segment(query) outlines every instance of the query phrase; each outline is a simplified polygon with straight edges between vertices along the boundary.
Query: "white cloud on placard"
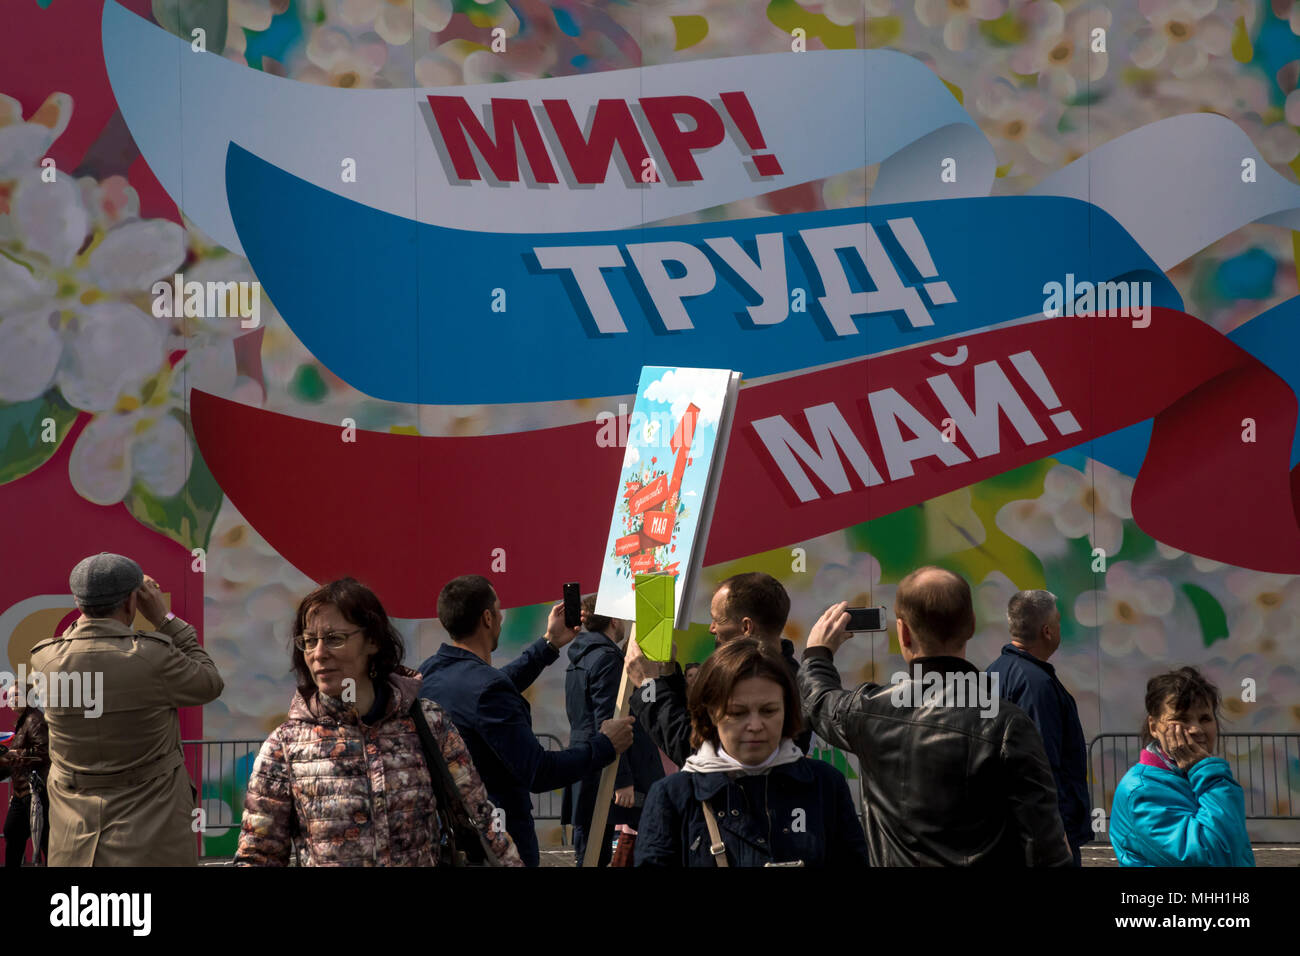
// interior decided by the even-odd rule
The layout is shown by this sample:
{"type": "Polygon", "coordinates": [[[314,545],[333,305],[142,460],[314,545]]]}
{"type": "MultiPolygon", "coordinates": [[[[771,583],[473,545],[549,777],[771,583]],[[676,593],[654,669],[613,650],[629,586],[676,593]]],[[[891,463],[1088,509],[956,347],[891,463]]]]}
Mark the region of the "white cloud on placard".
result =
{"type": "Polygon", "coordinates": [[[626,447],[625,457],[623,463],[623,467],[627,468],[637,464],[640,460],[640,454],[636,445],[629,441],[626,447]]]}
{"type": "Polygon", "coordinates": [[[671,414],[676,421],[684,414],[689,404],[693,403],[701,410],[697,426],[718,426],[718,416],[728,383],[728,376],[715,370],[689,369],[671,369],[647,387],[643,395],[649,400],[671,405],[671,414]]]}

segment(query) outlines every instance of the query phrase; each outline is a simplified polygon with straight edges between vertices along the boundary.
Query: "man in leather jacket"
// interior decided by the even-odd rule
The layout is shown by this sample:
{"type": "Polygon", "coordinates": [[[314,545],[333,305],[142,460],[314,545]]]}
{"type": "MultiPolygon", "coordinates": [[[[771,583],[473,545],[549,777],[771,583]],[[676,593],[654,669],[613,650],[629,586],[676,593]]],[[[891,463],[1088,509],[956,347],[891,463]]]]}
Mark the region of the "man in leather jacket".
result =
{"type": "Polygon", "coordinates": [[[829,608],[811,630],[799,675],[804,714],[820,737],[859,756],[867,814],[866,834],[872,866],[1069,866],[1073,862],[1058,810],[1056,790],[1039,733],[1027,714],[992,692],[992,708],[952,692],[960,681],[974,686],[983,674],[963,656],[975,626],[970,586],[958,574],[928,566],[906,576],[897,588],[895,606],[901,654],[912,673],[896,675],[893,685],[868,683],[850,692],[843,689],[832,655],[849,637],[844,601],[829,608]],[[949,692],[933,694],[921,690],[946,684],[949,692]]]}

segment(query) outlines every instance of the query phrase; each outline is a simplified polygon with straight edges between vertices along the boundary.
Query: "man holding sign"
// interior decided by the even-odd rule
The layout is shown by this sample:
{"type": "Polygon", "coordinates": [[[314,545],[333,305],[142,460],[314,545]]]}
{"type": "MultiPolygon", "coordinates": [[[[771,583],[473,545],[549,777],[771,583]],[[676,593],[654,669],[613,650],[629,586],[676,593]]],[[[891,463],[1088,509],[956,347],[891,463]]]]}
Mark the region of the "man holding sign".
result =
{"type": "MultiPolygon", "coordinates": [[[[582,611],[585,630],[569,645],[566,678],[566,710],[571,726],[570,743],[573,747],[591,738],[602,723],[616,715],[618,708],[618,693],[623,666],[624,622],[595,613],[595,594],[583,598],[582,611]]],[[[612,855],[610,843],[614,824],[625,824],[637,830],[641,805],[652,784],[665,775],[656,746],[640,726],[633,725],[634,745],[619,758],[613,801],[604,837],[591,837],[601,841],[600,866],[608,865],[612,855]]],[[[573,787],[574,850],[578,866],[582,865],[590,833],[601,772],[594,770],[573,787]]]]}
{"type": "MultiPolygon", "coordinates": [[[[782,584],[771,576],[760,571],[734,575],[722,582],[712,598],[710,632],[714,634],[716,648],[738,637],[756,638],[779,654],[797,681],[799,667],[794,655],[792,642],[781,637],[789,613],[790,599],[782,584]]],[[[629,678],[638,687],[651,678],[655,682],[632,696],[632,713],[671,760],[681,767],[692,752],[690,745],[691,726],[686,704],[687,694],[685,677],[674,661],[661,664],[648,660],[633,643],[627,653],[629,678]]],[[[794,738],[795,744],[807,754],[812,731],[804,731],[794,738]]]]}

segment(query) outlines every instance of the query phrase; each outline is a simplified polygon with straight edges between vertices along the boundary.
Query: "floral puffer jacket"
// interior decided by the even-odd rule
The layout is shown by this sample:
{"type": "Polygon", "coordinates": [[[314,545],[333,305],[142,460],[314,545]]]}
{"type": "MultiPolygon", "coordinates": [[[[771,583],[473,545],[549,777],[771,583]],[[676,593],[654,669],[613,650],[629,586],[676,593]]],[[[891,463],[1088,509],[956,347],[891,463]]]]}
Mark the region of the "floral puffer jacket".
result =
{"type": "MultiPolygon", "coordinates": [[[[235,865],[288,865],[292,848],[303,866],[432,866],[438,863],[438,824],[430,778],[417,730],[407,711],[420,692],[420,675],[403,667],[389,676],[389,702],[383,718],[373,726],[362,723],[353,705],[325,695],[296,693],[285,721],[270,735],[258,754],[248,785],[235,865]]],[[[450,719],[436,703],[425,698],[420,704],[469,813],[504,866],[523,866],[512,840],[500,825],[493,826],[493,807],[463,741],[450,719]]]]}

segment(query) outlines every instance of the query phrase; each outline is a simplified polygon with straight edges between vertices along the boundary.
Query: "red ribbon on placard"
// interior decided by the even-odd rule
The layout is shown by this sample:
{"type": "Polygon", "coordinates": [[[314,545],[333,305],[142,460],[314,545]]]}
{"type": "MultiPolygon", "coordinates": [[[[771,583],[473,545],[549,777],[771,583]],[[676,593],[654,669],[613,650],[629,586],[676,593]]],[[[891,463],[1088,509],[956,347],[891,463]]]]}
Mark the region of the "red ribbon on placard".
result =
{"type": "Polygon", "coordinates": [[[662,475],[632,496],[629,506],[630,515],[638,515],[650,508],[663,502],[669,495],[667,477],[662,475]]]}
{"type": "Polygon", "coordinates": [[[634,554],[642,550],[643,545],[642,536],[638,533],[629,535],[618,538],[615,542],[615,554],[621,556],[634,554]]]}
{"type": "MultiPolygon", "coordinates": [[[[1148,535],[1182,550],[1254,570],[1300,573],[1299,480],[1288,465],[1298,406],[1290,386],[1267,367],[1206,324],[1180,311],[1155,308],[1142,329],[1126,318],[1072,317],[1040,320],[867,359],[741,390],[704,562],[714,564],[802,541],[913,505],[1154,417],[1150,445],[1133,492],[1133,517],[1148,535]],[[952,442],[938,455],[907,457],[929,449],[907,422],[914,412],[936,432],[947,417],[958,421],[952,442]],[[786,454],[787,475],[768,442],[774,432],[799,438],[806,448],[786,454]],[[1243,440],[1244,420],[1254,419],[1253,441],[1243,440]]],[[[552,600],[565,580],[598,580],[624,451],[598,444],[601,422],[478,438],[418,437],[362,432],[345,444],[338,429],[244,406],[195,391],[191,402],[195,433],[207,464],[242,515],[290,562],[318,582],[349,573],[369,583],[397,617],[433,617],[440,584],[461,573],[490,575],[505,606],[552,600]],[[583,469],[542,472],[521,496],[515,477],[518,461],[583,460],[583,469]],[[535,521],[537,499],[565,514],[565,534],[555,535],[535,521]],[[503,548],[505,571],[491,568],[503,548]]]]}
{"type": "Polygon", "coordinates": [[[654,511],[645,513],[643,517],[644,522],[641,534],[650,547],[657,547],[669,541],[672,537],[675,525],[675,515],[664,512],[654,511]]]}

